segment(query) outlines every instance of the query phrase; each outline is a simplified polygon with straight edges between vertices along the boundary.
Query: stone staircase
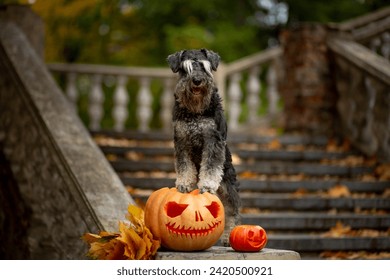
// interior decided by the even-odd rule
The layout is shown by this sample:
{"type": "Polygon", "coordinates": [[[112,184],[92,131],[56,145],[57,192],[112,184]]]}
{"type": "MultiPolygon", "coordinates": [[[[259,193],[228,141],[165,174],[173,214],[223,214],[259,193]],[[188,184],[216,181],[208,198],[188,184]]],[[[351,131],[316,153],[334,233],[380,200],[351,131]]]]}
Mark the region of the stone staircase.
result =
{"type": "MultiPolygon", "coordinates": [[[[267,136],[259,136],[242,133],[229,135],[229,146],[233,155],[233,160],[241,185],[240,193],[242,201],[242,223],[260,225],[265,228],[269,236],[268,248],[292,250],[299,252],[302,258],[390,258],[390,181],[389,166],[379,164],[374,158],[367,158],[350,148],[349,143],[316,136],[290,135],[276,136],[272,133],[267,136]]],[[[173,187],[175,179],[172,136],[167,133],[155,132],[118,132],[94,132],[94,138],[106,156],[133,198],[141,205],[146,201],[151,192],[162,187],[173,187]]]]}

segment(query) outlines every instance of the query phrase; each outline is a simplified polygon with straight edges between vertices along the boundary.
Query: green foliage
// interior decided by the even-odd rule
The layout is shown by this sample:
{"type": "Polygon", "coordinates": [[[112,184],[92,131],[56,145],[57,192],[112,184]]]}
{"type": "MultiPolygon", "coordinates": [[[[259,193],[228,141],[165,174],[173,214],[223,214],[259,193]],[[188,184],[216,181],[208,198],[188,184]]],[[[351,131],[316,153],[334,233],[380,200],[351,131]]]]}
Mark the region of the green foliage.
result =
{"type": "Polygon", "coordinates": [[[202,48],[210,48],[213,39],[211,34],[207,30],[201,26],[193,24],[182,26],[177,26],[169,25],[165,27],[166,39],[166,46],[168,51],[173,53],[178,50],[189,48],[193,48],[197,49],[202,48]]]}
{"type": "Polygon", "coordinates": [[[221,22],[216,24],[215,29],[215,38],[211,47],[212,49],[216,49],[225,62],[230,62],[243,57],[250,54],[257,52],[262,49],[261,45],[260,40],[256,39],[257,37],[257,29],[247,25],[241,26],[237,26],[230,22],[221,22]],[[251,41],[255,43],[247,43],[251,41]]]}
{"type": "Polygon", "coordinates": [[[277,31],[284,23],[278,22],[271,24],[266,20],[269,15],[278,17],[278,7],[283,3],[288,5],[289,23],[300,21],[336,22],[351,18],[387,5],[386,0],[315,0],[214,0],[192,1],[170,0],[115,0],[111,1],[99,0],[34,0],[0,0],[0,4],[33,3],[32,7],[46,22],[46,61],[51,62],[71,62],[125,65],[166,65],[166,55],[181,49],[206,47],[218,52],[226,63],[266,48],[270,37],[277,37],[277,31]]]}

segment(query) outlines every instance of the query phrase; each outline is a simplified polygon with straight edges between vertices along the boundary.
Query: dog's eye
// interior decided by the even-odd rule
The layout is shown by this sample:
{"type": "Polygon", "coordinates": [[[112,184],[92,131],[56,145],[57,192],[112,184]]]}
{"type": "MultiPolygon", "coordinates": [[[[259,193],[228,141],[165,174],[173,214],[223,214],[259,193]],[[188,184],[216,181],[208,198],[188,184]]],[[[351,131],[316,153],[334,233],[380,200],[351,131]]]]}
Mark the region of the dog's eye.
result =
{"type": "Polygon", "coordinates": [[[211,67],[211,63],[207,60],[202,60],[201,62],[205,71],[211,76],[212,76],[211,67]]]}
{"type": "Polygon", "coordinates": [[[185,60],[183,63],[183,67],[184,71],[188,73],[188,74],[192,74],[191,73],[193,69],[193,60],[185,60]]]}

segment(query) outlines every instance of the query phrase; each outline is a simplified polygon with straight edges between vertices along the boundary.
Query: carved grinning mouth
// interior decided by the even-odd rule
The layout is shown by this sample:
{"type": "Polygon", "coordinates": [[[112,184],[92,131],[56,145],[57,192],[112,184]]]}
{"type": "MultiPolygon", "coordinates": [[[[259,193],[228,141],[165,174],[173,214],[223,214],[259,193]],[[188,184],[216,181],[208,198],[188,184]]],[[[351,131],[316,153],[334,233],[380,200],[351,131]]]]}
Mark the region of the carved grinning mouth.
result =
{"type": "Polygon", "coordinates": [[[168,230],[171,234],[182,235],[180,236],[195,238],[193,237],[203,236],[207,235],[214,231],[221,223],[221,221],[216,221],[218,222],[214,222],[206,228],[198,228],[200,229],[190,227],[186,229],[184,225],[175,227],[176,223],[170,224],[170,221],[166,226],[168,230]]]}

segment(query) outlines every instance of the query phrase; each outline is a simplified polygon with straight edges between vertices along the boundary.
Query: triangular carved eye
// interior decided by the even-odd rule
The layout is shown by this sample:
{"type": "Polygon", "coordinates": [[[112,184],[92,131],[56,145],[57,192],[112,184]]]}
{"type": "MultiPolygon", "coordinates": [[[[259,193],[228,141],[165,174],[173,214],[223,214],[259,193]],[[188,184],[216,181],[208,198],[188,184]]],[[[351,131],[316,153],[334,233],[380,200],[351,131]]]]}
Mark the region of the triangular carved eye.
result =
{"type": "Polygon", "coordinates": [[[217,218],[219,214],[220,209],[220,205],[217,202],[213,201],[210,205],[206,206],[205,206],[210,212],[214,218],[217,218]]]}
{"type": "Polygon", "coordinates": [[[170,218],[173,218],[178,216],[182,214],[184,210],[188,207],[188,204],[179,204],[175,202],[168,202],[165,206],[165,210],[167,214],[170,218]]]}

